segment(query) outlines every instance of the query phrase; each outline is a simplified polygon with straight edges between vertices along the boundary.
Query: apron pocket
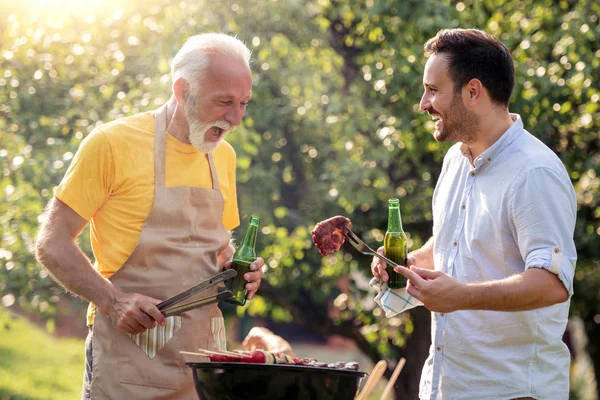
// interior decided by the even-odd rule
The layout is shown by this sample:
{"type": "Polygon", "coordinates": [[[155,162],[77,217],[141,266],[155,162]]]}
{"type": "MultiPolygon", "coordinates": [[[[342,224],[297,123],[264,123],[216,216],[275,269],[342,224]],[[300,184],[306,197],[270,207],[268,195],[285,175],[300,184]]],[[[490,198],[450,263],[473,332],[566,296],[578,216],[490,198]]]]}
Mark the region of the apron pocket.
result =
{"type": "Polygon", "coordinates": [[[178,335],[174,335],[165,346],[160,349],[154,358],[150,359],[138,345],[126,334],[122,332],[116,332],[116,340],[118,355],[118,370],[119,382],[123,383],[169,389],[178,389],[182,387],[187,377],[186,372],[186,367],[183,357],[179,354],[180,346],[180,339],[178,335]]]}

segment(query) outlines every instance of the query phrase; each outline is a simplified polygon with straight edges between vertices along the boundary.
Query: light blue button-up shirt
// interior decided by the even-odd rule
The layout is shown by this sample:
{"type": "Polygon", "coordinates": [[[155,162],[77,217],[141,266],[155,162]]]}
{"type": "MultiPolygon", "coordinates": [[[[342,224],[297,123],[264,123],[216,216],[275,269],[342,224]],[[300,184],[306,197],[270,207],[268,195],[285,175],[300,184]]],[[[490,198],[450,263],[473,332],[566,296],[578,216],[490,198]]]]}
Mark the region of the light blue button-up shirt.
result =
{"type": "MultiPolygon", "coordinates": [[[[576,199],[573,187],[563,164],[550,149],[524,129],[521,118],[513,113],[514,123],[494,144],[475,159],[471,161],[469,147],[459,143],[452,147],[445,156],[441,173],[433,197],[434,267],[464,283],[500,280],[532,268],[543,268],[557,275],[571,296],[576,256],[573,238],[576,216],[576,199]]],[[[420,399],[509,399],[521,397],[532,397],[538,399],[568,399],[570,353],[561,339],[566,327],[570,300],[563,303],[530,311],[510,312],[466,310],[449,313],[432,313],[432,344],[429,357],[424,365],[420,388],[420,399]]]]}

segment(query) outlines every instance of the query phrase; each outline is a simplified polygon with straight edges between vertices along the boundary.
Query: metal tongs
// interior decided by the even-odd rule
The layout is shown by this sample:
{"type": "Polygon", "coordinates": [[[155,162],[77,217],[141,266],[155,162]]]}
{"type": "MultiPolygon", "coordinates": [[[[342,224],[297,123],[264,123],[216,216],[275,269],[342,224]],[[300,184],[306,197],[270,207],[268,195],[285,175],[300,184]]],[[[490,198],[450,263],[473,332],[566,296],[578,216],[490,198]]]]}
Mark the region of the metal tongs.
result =
{"type": "Polygon", "coordinates": [[[394,262],[389,259],[371,248],[361,239],[353,232],[350,230],[346,233],[346,237],[349,243],[354,247],[361,253],[367,255],[373,255],[379,258],[383,261],[389,265],[393,267],[398,266],[398,264],[394,262]]]}
{"type": "Polygon", "coordinates": [[[169,298],[158,304],[157,307],[165,317],[179,315],[187,311],[223,300],[231,298],[233,294],[229,289],[221,290],[218,294],[206,297],[183,304],[177,304],[200,292],[220,283],[233,278],[238,274],[234,269],[229,269],[219,273],[191,288],[169,298]]]}

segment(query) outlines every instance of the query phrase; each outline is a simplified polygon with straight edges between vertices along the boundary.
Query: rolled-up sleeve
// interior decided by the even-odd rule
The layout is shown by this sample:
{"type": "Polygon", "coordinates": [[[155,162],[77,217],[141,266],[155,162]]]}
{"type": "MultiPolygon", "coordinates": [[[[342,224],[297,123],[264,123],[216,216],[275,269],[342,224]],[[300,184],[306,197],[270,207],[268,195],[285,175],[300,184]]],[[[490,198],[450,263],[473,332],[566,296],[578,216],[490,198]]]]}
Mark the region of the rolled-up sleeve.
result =
{"type": "Polygon", "coordinates": [[[576,196],[572,185],[565,172],[546,167],[539,167],[526,172],[516,180],[512,188],[510,209],[512,214],[513,232],[526,268],[543,268],[557,275],[571,296],[573,292],[573,279],[577,256],[573,238],[576,220],[576,196]]]}

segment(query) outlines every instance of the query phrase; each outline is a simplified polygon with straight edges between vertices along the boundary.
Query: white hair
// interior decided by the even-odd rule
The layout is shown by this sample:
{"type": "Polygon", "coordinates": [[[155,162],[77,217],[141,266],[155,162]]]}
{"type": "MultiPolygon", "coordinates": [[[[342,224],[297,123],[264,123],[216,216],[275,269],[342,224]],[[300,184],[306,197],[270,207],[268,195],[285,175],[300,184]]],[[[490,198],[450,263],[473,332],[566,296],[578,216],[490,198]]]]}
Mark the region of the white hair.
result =
{"type": "Polygon", "coordinates": [[[186,79],[192,90],[196,90],[198,84],[205,74],[208,64],[208,56],[212,53],[217,53],[241,60],[250,68],[250,60],[251,52],[245,44],[237,38],[221,33],[203,33],[188,38],[171,62],[171,73],[173,82],[180,78],[186,79]]]}

